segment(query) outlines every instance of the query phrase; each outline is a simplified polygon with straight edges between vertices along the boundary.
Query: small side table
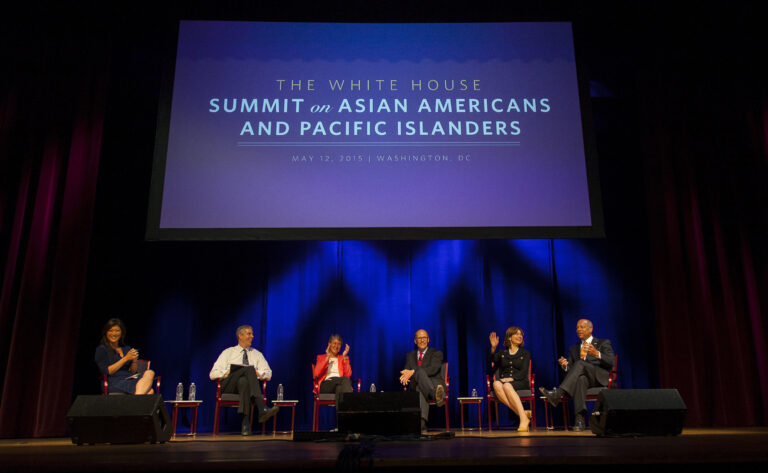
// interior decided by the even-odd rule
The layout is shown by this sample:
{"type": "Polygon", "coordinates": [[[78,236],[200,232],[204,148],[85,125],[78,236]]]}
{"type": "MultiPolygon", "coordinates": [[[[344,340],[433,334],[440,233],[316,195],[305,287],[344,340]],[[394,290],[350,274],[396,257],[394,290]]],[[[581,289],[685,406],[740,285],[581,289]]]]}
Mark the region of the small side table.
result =
{"type": "Polygon", "coordinates": [[[460,405],[461,423],[461,431],[468,430],[472,431],[477,430],[482,431],[482,424],[481,409],[482,397],[477,396],[477,397],[457,397],[460,405]],[[469,428],[465,429],[464,424],[464,404],[477,404],[478,422],[478,428],[469,428]]]}
{"type": "Polygon", "coordinates": [[[178,401],[174,400],[165,401],[165,402],[172,405],[172,435],[171,440],[175,439],[177,426],[178,412],[179,407],[186,407],[191,408],[190,419],[190,432],[182,435],[196,437],[198,410],[199,405],[204,401],[200,400],[182,400],[178,401]]]}
{"type": "Polygon", "coordinates": [[[271,402],[273,406],[282,407],[291,407],[291,427],[290,431],[284,431],[276,432],[276,414],[273,418],[273,436],[277,433],[284,434],[293,434],[294,430],[295,412],[295,408],[299,401],[297,400],[272,400],[271,402]]]}

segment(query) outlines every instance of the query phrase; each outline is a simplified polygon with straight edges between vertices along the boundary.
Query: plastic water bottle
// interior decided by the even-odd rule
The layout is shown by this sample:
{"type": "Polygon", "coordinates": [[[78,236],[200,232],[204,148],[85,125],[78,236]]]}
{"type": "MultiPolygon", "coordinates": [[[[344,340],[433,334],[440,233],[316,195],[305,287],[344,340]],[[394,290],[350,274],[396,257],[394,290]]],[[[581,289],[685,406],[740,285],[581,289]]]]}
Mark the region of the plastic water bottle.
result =
{"type": "Polygon", "coordinates": [[[282,384],[279,384],[277,390],[277,401],[283,401],[284,399],[284,389],[282,384]]]}
{"type": "Polygon", "coordinates": [[[178,401],[182,401],[183,399],[183,384],[180,382],[179,382],[176,388],[176,396],[175,400],[178,401]]]}
{"type": "Polygon", "coordinates": [[[473,388],[472,391],[471,397],[477,397],[478,393],[476,388],[473,388]]]}
{"type": "Polygon", "coordinates": [[[376,387],[374,383],[373,382],[370,386],[370,392],[375,393],[376,391],[376,387]]]}
{"type": "Polygon", "coordinates": [[[196,386],[194,382],[192,382],[189,387],[189,395],[188,400],[190,401],[194,401],[196,397],[196,386]]]}

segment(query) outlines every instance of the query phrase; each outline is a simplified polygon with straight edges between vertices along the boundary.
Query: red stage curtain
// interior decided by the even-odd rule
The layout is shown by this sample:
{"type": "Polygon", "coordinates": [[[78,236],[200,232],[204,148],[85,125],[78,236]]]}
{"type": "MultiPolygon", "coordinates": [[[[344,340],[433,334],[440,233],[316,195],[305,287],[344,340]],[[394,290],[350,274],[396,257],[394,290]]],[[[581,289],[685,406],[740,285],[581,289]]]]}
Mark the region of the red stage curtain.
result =
{"type": "Polygon", "coordinates": [[[652,247],[656,331],[638,337],[657,335],[661,387],[678,388],[688,406],[688,426],[745,426],[768,425],[768,326],[765,315],[768,307],[768,258],[766,248],[768,221],[768,108],[766,78],[756,74],[749,38],[744,36],[727,37],[731,29],[722,30],[704,23],[699,31],[685,30],[686,38],[659,38],[655,57],[646,58],[654,72],[639,76],[640,141],[645,159],[649,231],[652,247]]]}
{"type": "Polygon", "coordinates": [[[67,430],[65,416],[71,402],[73,370],[85,284],[105,105],[107,68],[105,62],[104,45],[95,36],[86,41],[72,31],[84,26],[75,24],[56,27],[42,22],[35,29],[14,31],[17,48],[6,71],[13,71],[8,82],[0,84],[0,212],[0,361],[0,437],[38,437],[63,435],[67,430]]]}

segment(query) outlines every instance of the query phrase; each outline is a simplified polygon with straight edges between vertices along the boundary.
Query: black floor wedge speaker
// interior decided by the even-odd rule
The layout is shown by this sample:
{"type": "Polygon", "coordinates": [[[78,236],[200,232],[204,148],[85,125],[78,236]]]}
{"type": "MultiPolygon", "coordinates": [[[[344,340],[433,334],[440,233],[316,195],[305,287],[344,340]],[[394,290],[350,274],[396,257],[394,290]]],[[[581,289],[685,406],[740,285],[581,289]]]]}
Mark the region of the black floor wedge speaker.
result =
{"type": "Polygon", "coordinates": [[[379,393],[344,393],[338,408],[338,424],[339,432],[389,436],[402,435],[421,435],[420,401],[418,392],[381,392],[379,393]]]}
{"type": "Polygon", "coordinates": [[[686,406],[679,393],[676,389],[605,389],[599,395],[590,419],[590,427],[593,433],[600,436],[673,436],[681,433],[687,410],[686,406]]]}
{"type": "Polygon", "coordinates": [[[105,443],[116,444],[161,443],[169,440],[171,435],[171,423],[161,395],[84,395],[78,396],[66,416],[70,426],[72,442],[78,445],[105,443]]]}

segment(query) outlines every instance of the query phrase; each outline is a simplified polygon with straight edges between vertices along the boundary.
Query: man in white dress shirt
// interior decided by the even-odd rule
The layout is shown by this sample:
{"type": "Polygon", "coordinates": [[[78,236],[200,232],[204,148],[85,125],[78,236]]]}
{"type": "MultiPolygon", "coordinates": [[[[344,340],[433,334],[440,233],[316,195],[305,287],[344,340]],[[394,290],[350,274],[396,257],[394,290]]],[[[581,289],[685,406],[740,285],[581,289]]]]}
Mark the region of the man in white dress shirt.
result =
{"type": "Polygon", "coordinates": [[[264,356],[257,350],[250,346],[254,337],[252,326],[244,325],[237,328],[236,332],[238,344],[223,351],[214,364],[209,375],[211,380],[221,379],[221,387],[222,393],[240,393],[240,400],[238,412],[242,416],[241,423],[241,435],[250,435],[250,414],[251,402],[255,403],[258,420],[261,423],[269,419],[277,413],[279,407],[266,408],[259,380],[271,380],[272,372],[264,356]],[[232,365],[246,365],[246,367],[235,371],[231,376],[232,365]]]}

